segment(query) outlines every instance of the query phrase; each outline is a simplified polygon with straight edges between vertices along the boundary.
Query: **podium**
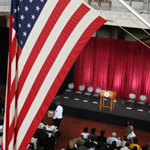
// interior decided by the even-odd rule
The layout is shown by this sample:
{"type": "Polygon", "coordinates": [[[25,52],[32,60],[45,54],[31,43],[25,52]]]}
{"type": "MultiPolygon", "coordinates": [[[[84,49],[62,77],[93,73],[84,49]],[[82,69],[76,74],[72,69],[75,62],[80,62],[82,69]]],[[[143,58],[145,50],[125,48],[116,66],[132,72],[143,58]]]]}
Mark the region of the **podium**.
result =
{"type": "Polygon", "coordinates": [[[110,91],[102,90],[100,94],[100,104],[99,109],[101,110],[103,108],[109,108],[110,110],[111,113],[114,109],[115,107],[115,100],[116,92],[114,91],[110,91]],[[110,105],[111,106],[106,106],[104,102],[106,102],[104,100],[105,96],[107,98],[111,98],[110,105]]]}

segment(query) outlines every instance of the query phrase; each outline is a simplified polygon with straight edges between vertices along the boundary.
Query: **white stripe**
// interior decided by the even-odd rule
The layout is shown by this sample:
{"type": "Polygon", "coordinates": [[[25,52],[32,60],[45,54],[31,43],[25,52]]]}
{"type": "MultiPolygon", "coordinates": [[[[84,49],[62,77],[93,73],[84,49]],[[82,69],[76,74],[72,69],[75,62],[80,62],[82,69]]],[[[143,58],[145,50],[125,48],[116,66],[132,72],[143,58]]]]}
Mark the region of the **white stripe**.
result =
{"type": "Polygon", "coordinates": [[[25,135],[24,135],[27,131],[30,126],[30,125],[32,121],[39,109],[43,101],[42,100],[46,95],[49,89],[49,88],[52,84],[63,65],[69,54],[76,43],[82,34],[89,25],[94,19],[98,17],[97,15],[93,14],[94,13],[90,11],[81,21],[76,27],[74,31],[73,31],[71,35],[62,49],[60,53],[50,71],[46,77],[37,95],[28,112],[25,119],[24,119],[22,124],[19,130],[17,138],[17,148],[19,147],[25,135]]]}
{"type": "Polygon", "coordinates": [[[18,75],[20,78],[20,75],[28,58],[30,54],[32,49],[33,49],[34,45],[36,42],[47,21],[52,12],[55,7],[56,3],[57,5],[58,0],[48,0],[45,5],[40,15],[35,24],[36,24],[33,28],[26,42],[26,44],[25,44],[20,57],[18,61],[18,64],[20,64],[20,67],[18,71],[18,75]]]}
{"type": "MultiPolygon", "coordinates": [[[[15,96],[14,96],[12,101],[10,105],[9,118],[9,128],[10,126],[11,125],[13,120],[15,116],[15,96]]],[[[15,55],[11,64],[11,86],[13,82],[16,77],[16,55],[15,55]]],[[[13,132],[13,136],[8,146],[8,148],[9,150],[13,148],[14,140],[14,134],[13,132]]],[[[13,28],[12,32],[13,30],[12,39],[13,41],[16,34],[15,30],[13,28]]]]}
{"type": "Polygon", "coordinates": [[[12,31],[12,42],[14,38],[15,36],[16,32],[13,28],[12,31]]]}
{"type": "Polygon", "coordinates": [[[8,147],[9,150],[13,150],[14,138],[14,133],[10,143],[8,147]]]}
{"type": "MultiPolygon", "coordinates": [[[[11,82],[10,80],[11,84],[12,84],[13,81],[15,77],[16,63],[16,57],[14,57],[10,67],[11,67],[11,72],[12,70],[11,75],[11,82]]],[[[6,112],[5,112],[4,116],[5,120],[4,118],[3,133],[3,149],[5,150],[6,149],[5,144],[6,146],[6,112]]],[[[5,103],[5,111],[7,107],[8,102],[7,104],[7,94],[8,90],[6,86],[6,90],[5,103]]],[[[13,28],[12,30],[12,37],[11,38],[13,42],[16,32],[13,28]]],[[[13,115],[15,115],[10,113],[9,116],[10,114],[9,127],[12,121],[13,116],[12,118],[13,115]]],[[[12,105],[13,105],[11,102],[10,112],[12,112],[12,105]]],[[[8,85],[9,84],[10,84],[10,83],[8,83],[7,82],[7,87],[8,85]]],[[[8,60],[8,65],[9,63],[9,58],[8,60]]],[[[11,143],[13,141],[12,139],[11,143]]],[[[10,149],[12,149],[11,147],[10,149]]],[[[7,69],[8,71],[8,68],[7,69]]],[[[14,102],[14,99],[13,100],[14,102]]],[[[14,136],[13,137],[14,139],[14,136]]]]}
{"type": "Polygon", "coordinates": [[[9,118],[10,116],[9,121],[9,126],[10,126],[13,120],[15,113],[15,97],[14,97],[11,104],[10,105],[10,111],[9,118]]]}
{"type": "MultiPolygon", "coordinates": [[[[82,3],[80,1],[78,1],[74,3],[70,3],[69,5],[62,14],[61,16],[54,27],[51,33],[47,39],[47,40],[44,45],[33,66],[24,84],[21,92],[18,98],[18,114],[19,114],[25,101],[28,94],[29,93],[32,86],[35,80],[37,75],[38,75],[40,70],[44,63],[48,55],[52,49],[55,43],[62,31],[65,26],[70,18],[76,10],[81,4],[82,3]],[[70,11],[70,6],[73,9],[71,10],[70,11]],[[76,3],[79,2],[80,2],[80,3],[76,3]],[[61,28],[60,26],[61,23],[61,28]]],[[[20,65],[19,63],[19,67],[20,69],[20,65]]]]}
{"type": "Polygon", "coordinates": [[[15,78],[16,74],[16,57],[15,55],[11,64],[11,86],[15,78]]]}

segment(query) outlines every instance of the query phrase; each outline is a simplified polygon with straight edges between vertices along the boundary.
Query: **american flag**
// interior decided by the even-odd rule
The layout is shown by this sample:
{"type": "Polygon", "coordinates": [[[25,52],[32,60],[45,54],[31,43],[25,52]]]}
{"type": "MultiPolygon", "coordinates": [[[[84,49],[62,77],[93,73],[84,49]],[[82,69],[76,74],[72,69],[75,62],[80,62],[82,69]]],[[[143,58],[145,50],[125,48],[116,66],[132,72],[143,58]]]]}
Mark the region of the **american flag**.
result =
{"type": "Polygon", "coordinates": [[[104,19],[99,16],[99,13],[87,5],[84,1],[78,0],[12,0],[10,22],[10,34],[8,67],[7,86],[5,112],[4,129],[2,149],[7,150],[24,150],[26,148],[44,115],[71,67],[86,43],[95,31],[106,22],[104,19]]]}

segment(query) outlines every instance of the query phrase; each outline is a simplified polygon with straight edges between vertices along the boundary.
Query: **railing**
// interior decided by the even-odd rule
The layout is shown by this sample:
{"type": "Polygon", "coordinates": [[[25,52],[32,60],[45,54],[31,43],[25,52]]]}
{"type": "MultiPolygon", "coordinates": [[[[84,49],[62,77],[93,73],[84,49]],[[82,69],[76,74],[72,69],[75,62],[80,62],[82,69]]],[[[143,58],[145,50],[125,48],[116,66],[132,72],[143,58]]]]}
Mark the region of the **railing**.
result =
{"type": "MultiPolygon", "coordinates": [[[[102,9],[103,10],[108,11],[106,10],[111,11],[127,12],[129,11],[117,1],[119,0],[83,0],[85,1],[91,5],[93,7],[98,10],[102,9]],[[96,2],[96,6],[95,4],[96,2]]],[[[128,4],[136,11],[140,13],[147,13],[147,15],[150,11],[149,6],[149,0],[123,0],[128,4]]],[[[1,6],[0,12],[3,8],[5,10],[4,6],[5,7],[10,7],[11,1],[12,0],[0,0],[0,8],[1,6]]]]}
{"type": "Polygon", "coordinates": [[[10,10],[11,0],[0,0],[0,10],[1,14],[0,15],[4,15],[9,14],[10,10]]]}
{"type": "Polygon", "coordinates": [[[11,0],[0,0],[0,6],[10,6],[11,2],[11,0]]]}
{"type": "MultiPolygon", "coordinates": [[[[84,0],[88,3],[94,8],[98,10],[103,9],[101,10],[108,11],[106,10],[111,11],[126,12],[128,12],[128,8],[127,10],[118,0],[84,0]]],[[[136,11],[139,13],[144,13],[148,14],[150,12],[149,5],[149,0],[125,0],[125,2],[129,5],[136,11]]]]}

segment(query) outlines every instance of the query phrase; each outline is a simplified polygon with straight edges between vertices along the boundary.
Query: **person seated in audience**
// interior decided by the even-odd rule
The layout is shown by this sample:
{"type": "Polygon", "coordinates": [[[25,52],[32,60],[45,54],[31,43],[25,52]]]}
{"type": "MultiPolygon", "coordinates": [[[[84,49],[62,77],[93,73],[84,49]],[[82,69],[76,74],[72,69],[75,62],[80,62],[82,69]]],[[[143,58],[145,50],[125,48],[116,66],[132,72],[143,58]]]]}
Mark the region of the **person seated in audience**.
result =
{"type": "Polygon", "coordinates": [[[89,142],[85,141],[83,146],[81,146],[80,145],[79,150],[88,150],[86,149],[90,148],[89,142]]]}
{"type": "Polygon", "coordinates": [[[90,144],[90,148],[87,150],[95,150],[95,145],[92,141],[90,144]]]}
{"type": "Polygon", "coordinates": [[[107,149],[106,145],[104,145],[100,147],[99,150],[107,150],[107,149]]]}
{"type": "Polygon", "coordinates": [[[61,135],[61,133],[58,129],[53,123],[53,119],[51,118],[46,126],[46,131],[48,131],[49,138],[51,135],[53,130],[53,135],[54,133],[57,138],[61,135]],[[54,132],[54,130],[55,130],[55,131],[54,132]]]}
{"type": "Polygon", "coordinates": [[[35,131],[34,137],[38,138],[37,146],[38,148],[41,147],[41,148],[44,147],[44,150],[47,150],[48,140],[48,134],[46,132],[46,127],[45,126],[41,129],[37,129],[36,133],[35,131]]]}
{"type": "Polygon", "coordinates": [[[42,120],[38,127],[38,129],[43,129],[44,125],[45,126],[43,122],[43,120],[42,120]]]}
{"type": "Polygon", "coordinates": [[[97,141],[103,144],[106,143],[107,138],[105,136],[104,138],[105,131],[103,130],[100,131],[100,136],[97,137],[97,141]]]}
{"type": "Polygon", "coordinates": [[[87,140],[89,135],[90,135],[88,132],[88,127],[86,127],[82,130],[84,131],[80,134],[84,136],[82,137],[86,140],[87,140]]]}
{"type": "Polygon", "coordinates": [[[108,137],[106,141],[107,143],[111,145],[113,141],[116,141],[117,147],[120,147],[121,145],[121,140],[117,139],[116,136],[116,132],[113,132],[112,135],[112,137],[108,137]]]}
{"type": "Polygon", "coordinates": [[[96,138],[92,137],[89,141],[91,144],[91,142],[95,144],[95,146],[99,143],[94,139],[96,138]]]}
{"type": "Polygon", "coordinates": [[[2,141],[3,137],[3,133],[1,133],[0,136],[0,148],[1,146],[2,141]]]}
{"type": "Polygon", "coordinates": [[[83,138],[83,134],[82,136],[81,134],[79,138],[75,138],[74,140],[76,145],[77,145],[77,148],[79,148],[79,147],[84,145],[85,142],[83,138]]]}
{"type": "Polygon", "coordinates": [[[50,119],[48,125],[46,125],[46,132],[48,135],[48,147],[52,149],[53,149],[53,148],[55,144],[57,135],[57,131],[58,131],[56,126],[53,125],[53,121],[54,120],[50,119]]]}
{"type": "Polygon", "coordinates": [[[92,137],[89,141],[90,143],[94,143],[95,144],[95,148],[98,149],[101,147],[99,146],[97,141],[96,141],[94,137],[92,137]]]}
{"type": "Polygon", "coordinates": [[[77,150],[75,143],[75,142],[72,138],[69,143],[69,146],[68,144],[66,150],[77,150]]]}
{"type": "Polygon", "coordinates": [[[147,144],[147,146],[143,146],[141,150],[150,150],[150,141],[148,141],[147,144]]]}
{"type": "Polygon", "coordinates": [[[126,142],[125,146],[124,146],[119,150],[129,150],[129,145],[131,144],[127,143],[126,142]]]}
{"type": "Polygon", "coordinates": [[[109,150],[119,150],[121,148],[117,147],[117,142],[115,141],[114,140],[110,146],[109,145],[109,150]]]}
{"type": "Polygon", "coordinates": [[[97,135],[95,134],[96,130],[96,128],[92,128],[91,131],[91,133],[88,137],[89,141],[91,138],[95,138],[96,141],[97,139],[97,135]]]}
{"type": "Polygon", "coordinates": [[[58,131],[56,126],[53,125],[53,120],[51,119],[50,118],[49,123],[44,127],[46,127],[46,131],[47,133],[49,138],[57,131],[58,131]]]}
{"type": "Polygon", "coordinates": [[[135,145],[132,150],[137,150],[137,147],[135,145]]]}
{"type": "Polygon", "coordinates": [[[129,149],[134,149],[132,148],[136,146],[137,148],[137,150],[140,150],[140,145],[138,145],[138,140],[139,142],[138,138],[134,138],[133,141],[134,142],[130,144],[129,149]]]}
{"type": "Polygon", "coordinates": [[[128,141],[127,136],[124,136],[122,141],[121,142],[121,147],[125,147],[125,145],[127,142],[128,141]]]}
{"type": "Polygon", "coordinates": [[[32,137],[30,143],[32,143],[35,150],[37,149],[37,138],[32,137]]]}

